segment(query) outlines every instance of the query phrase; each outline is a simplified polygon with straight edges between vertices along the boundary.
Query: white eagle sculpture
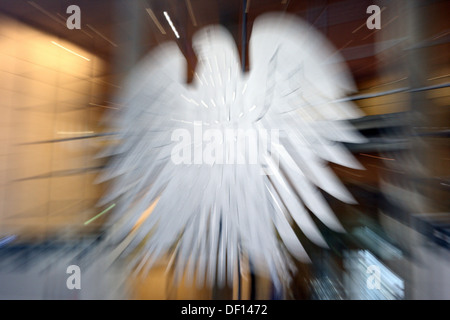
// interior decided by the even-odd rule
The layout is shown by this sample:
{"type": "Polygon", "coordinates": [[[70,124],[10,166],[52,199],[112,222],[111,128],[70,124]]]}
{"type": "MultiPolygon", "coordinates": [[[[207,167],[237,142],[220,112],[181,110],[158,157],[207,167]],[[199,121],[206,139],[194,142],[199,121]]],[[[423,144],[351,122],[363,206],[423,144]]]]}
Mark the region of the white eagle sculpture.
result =
{"type": "Polygon", "coordinates": [[[109,125],[117,130],[120,143],[108,147],[101,156],[114,156],[99,181],[112,180],[112,186],[100,204],[105,205],[114,201],[117,205],[110,218],[112,239],[117,242],[132,234],[127,243],[127,252],[135,252],[133,266],[147,271],[154,263],[167,254],[172,255],[171,264],[180,280],[182,275],[200,285],[232,285],[238,259],[246,256],[257,271],[269,272],[276,286],[289,278],[292,259],[310,261],[293,228],[294,223],[315,245],[328,246],[311,217],[312,213],[330,229],[340,232],[344,229],[317,188],[348,204],[355,201],[326,163],[331,162],[347,167],[363,169],[341,142],[360,143],[365,139],[345,120],[361,116],[360,111],[343,97],[354,89],[353,81],[338,51],[314,28],[295,16],[274,13],[261,16],[254,23],[249,44],[249,72],[243,73],[234,39],[222,26],[210,26],[198,31],[192,42],[198,61],[193,83],[185,82],[186,60],[174,42],[161,44],[139,63],[130,74],[120,94],[121,109],[108,115],[109,125]],[[153,203],[152,211],[147,217],[142,215],[153,203]]]}

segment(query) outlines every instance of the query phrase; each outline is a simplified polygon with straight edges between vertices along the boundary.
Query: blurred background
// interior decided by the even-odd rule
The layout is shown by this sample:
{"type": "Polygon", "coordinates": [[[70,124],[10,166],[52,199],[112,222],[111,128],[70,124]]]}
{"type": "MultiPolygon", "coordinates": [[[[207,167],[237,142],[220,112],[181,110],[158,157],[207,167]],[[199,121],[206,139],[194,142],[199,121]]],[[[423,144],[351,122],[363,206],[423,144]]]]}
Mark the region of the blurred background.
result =
{"type": "Polygon", "coordinates": [[[450,2],[443,0],[403,1],[325,0],[52,0],[0,0],[0,299],[450,299],[450,107],[450,2]],[[167,261],[161,261],[146,275],[139,278],[132,277],[118,247],[109,247],[103,240],[107,227],[107,217],[113,206],[98,207],[97,202],[106,190],[106,185],[93,182],[108,160],[94,158],[108,143],[103,137],[115,134],[100,120],[106,112],[122,108],[115,101],[123,80],[134,65],[153,48],[166,41],[175,41],[187,59],[186,82],[191,81],[197,63],[190,39],[196,31],[209,24],[222,24],[232,33],[247,71],[250,67],[247,47],[255,17],[270,11],[287,12],[301,17],[321,32],[344,58],[359,90],[349,97],[366,115],[351,122],[368,139],[368,143],[347,146],[367,170],[360,171],[332,165],[333,169],[357,200],[359,205],[347,205],[323,193],[348,233],[339,235],[318,224],[330,246],[329,250],[305,245],[313,263],[308,265],[299,264],[290,287],[282,292],[275,290],[267,276],[253,274],[252,268],[242,268],[242,274],[233,288],[195,288],[173,284],[171,271],[166,272],[167,261]],[[66,267],[77,264],[81,269],[81,290],[68,290],[66,267]],[[381,10],[381,29],[367,29],[367,6],[377,4],[381,10]],[[77,4],[81,10],[81,29],[68,29],[66,8],[77,4]],[[380,272],[379,287],[368,286],[368,266],[375,266],[380,272]],[[175,35],[163,12],[167,12],[180,37],[175,35]],[[107,259],[99,259],[106,252],[112,252],[107,259]]]}

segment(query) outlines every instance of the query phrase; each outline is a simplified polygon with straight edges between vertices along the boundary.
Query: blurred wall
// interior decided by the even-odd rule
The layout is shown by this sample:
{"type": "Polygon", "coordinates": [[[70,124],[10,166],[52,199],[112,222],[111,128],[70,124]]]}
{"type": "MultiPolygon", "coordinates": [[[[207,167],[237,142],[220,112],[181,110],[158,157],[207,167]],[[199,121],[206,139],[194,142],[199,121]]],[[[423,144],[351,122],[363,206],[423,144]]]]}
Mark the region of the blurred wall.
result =
{"type": "Polygon", "coordinates": [[[97,168],[101,163],[93,159],[100,146],[96,138],[81,138],[94,135],[102,130],[98,123],[104,108],[101,107],[107,91],[103,80],[106,67],[105,61],[66,41],[39,31],[11,18],[0,15],[0,223],[0,235],[13,234],[33,237],[39,237],[51,234],[66,234],[84,227],[83,222],[97,213],[94,204],[101,194],[102,190],[101,186],[93,184],[97,168]]]}

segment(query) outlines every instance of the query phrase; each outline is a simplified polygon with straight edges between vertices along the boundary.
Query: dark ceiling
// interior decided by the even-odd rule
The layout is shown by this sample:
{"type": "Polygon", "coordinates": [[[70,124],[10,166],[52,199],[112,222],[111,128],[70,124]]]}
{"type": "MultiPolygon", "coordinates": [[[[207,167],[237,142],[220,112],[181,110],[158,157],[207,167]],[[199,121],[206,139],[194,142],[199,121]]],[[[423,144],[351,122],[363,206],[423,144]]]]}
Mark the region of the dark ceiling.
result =
{"type": "MultiPolygon", "coordinates": [[[[383,40],[382,44],[377,37],[376,30],[370,30],[364,26],[369,15],[366,12],[367,7],[372,4],[373,0],[192,0],[31,0],[0,0],[0,11],[35,27],[75,43],[104,58],[112,64],[125,56],[130,65],[122,64],[122,68],[128,68],[154,46],[163,41],[175,40],[188,59],[191,71],[195,66],[195,58],[191,46],[191,39],[195,31],[206,25],[219,23],[227,27],[235,38],[241,52],[243,33],[248,41],[254,19],[262,13],[272,11],[284,11],[296,14],[312,24],[324,34],[344,56],[357,81],[374,75],[382,62],[374,56],[381,50],[388,50],[399,44],[398,34],[402,27],[402,18],[395,14],[395,1],[377,1],[381,8],[386,3],[386,10],[382,9],[384,34],[392,34],[391,39],[383,40]],[[65,8],[74,4],[81,8],[81,30],[68,30],[65,21],[68,15],[65,8]],[[176,39],[163,15],[163,11],[167,11],[180,34],[180,38],[176,39]],[[159,28],[146,9],[150,9],[160,24],[159,28]]],[[[389,67],[395,68],[403,57],[401,54],[389,60],[389,67]]]]}

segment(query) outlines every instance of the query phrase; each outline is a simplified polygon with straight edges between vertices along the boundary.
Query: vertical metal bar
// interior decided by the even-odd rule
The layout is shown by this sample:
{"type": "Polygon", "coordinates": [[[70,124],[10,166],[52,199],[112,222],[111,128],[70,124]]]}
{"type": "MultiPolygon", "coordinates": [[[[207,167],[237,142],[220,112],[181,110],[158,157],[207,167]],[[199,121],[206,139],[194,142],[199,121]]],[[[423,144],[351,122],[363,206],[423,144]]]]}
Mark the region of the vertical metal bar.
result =
{"type": "Polygon", "coordinates": [[[242,71],[245,72],[246,61],[247,43],[247,14],[246,10],[247,6],[247,0],[243,0],[242,12],[243,16],[242,29],[242,55],[241,59],[242,71]]]}
{"type": "MultiPolygon", "coordinates": [[[[428,179],[430,172],[429,164],[431,164],[430,159],[435,155],[435,151],[432,146],[427,144],[427,140],[422,139],[420,136],[429,125],[432,119],[429,111],[432,107],[432,102],[427,99],[427,92],[415,89],[423,87],[427,84],[427,79],[429,56],[427,56],[429,51],[428,47],[422,47],[418,44],[423,43],[427,36],[431,18],[428,12],[430,1],[417,0],[419,1],[408,1],[408,11],[409,15],[408,24],[408,35],[410,48],[407,55],[407,64],[411,91],[410,94],[410,117],[408,130],[411,135],[410,142],[410,149],[408,154],[409,164],[406,168],[408,183],[413,192],[417,194],[414,212],[410,212],[409,219],[409,226],[413,225],[412,214],[428,214],[432,208],[432,203],[428,179]]],[[[410,266],[408,273],[410,281],[406,282],[405,291],[405,299],[413,299],[415,295],[414,290],[417,290],[419,283],[422,283],[422,279],[418,278],[410,266]]],[[[420,288],[425,291],[437,289],[428,285],[420,288]]],[[[418,248],[412,248],[412,256],[419,255],[418,248]]],[[[414,243],[412,235],[408,240],[414,243]]],[[[405,203],[409,199],[404,199],[405,203]]]]}
{"type": "MultiPolygon", "coordinates": [[[[241,62],[242,72],[245,72],[246,57],[246,53],[247,47],[246,48],[247,30],[247,15],[246,10],[247,4],[247,0],[243,0],[242,13],[243,17],[242,22],[242,30],[241,49],[242,47],[241,56],[241,62]]],[[[238,252],[237,259],[237,270],[238,274],[237,278],[238,280],[237,299],[240,300],[242,299],[242,289],[241,270],[240,255],[238,252]]]]}
{"type": "Polygon", "coordinates": [[[136,63],[142,53],[142,45],[141,41],[142,37],[142,33],[144,29],[142,25],[142,9],[139,4],[139,0],[132,0],[130,1],[116,1],[115,6],[115,14],[126,22],[127,29],[123,28],[123,24],[118,24],[115,28],[117,43],[128,44],[125,46],[123,45],[118,47],[115,51],[113,63],[114,71],[117,74],[127,73],[136,63]]]}

